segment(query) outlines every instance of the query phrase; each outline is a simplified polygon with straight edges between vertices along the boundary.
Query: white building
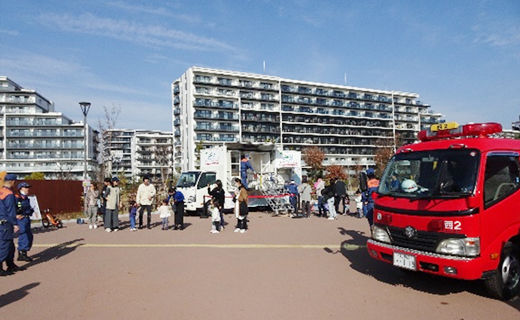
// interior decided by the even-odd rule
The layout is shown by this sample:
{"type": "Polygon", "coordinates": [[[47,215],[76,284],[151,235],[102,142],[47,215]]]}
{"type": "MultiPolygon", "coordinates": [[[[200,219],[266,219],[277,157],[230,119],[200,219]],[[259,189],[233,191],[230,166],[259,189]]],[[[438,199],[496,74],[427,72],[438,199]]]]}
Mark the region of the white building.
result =
{"type": "Polygon", "coordinates": [[[393,144],[394,138],[399,137],[405,142],[414,142],[420,129],[441,121],[442,115],[431,111],[430,106],[419,102],[417,93],[369,89],[322,83],[286,79],[274,76],[196,67],[192,67],[172,83],[172,106],[173,130],[175,138],[174,153],[175,166],[179,170],[194,170],[197,166],[197,148],[226,143],[263,144],[280,144],[284,149],[301,150],[309,146],[319,146],[326,154],[325,164],[338,164],[346,166],[371,166],[377,146],[393,144]]]}
{"type": "Polygon", "coordinates": [[[154,130],[114,129],[110,129],[105,132],[104,137],[104,160],[108,172],[115,176],[122,174],[127,178],[133,180],[138,180],[147,175],[153,179],[166,179],[172,174],[173,166],[172,154],[173,136],[172,132],[166,132],[154,130]]]}
{"type": "MultiPolygon", "coordinates": [[[[0,76],[0,170],[16,174],[20,179],[33,172],[43,172],[47,179],[82,179],[84,171],[84,124],[80,122],[74,122],[59,112],[55,112],[53,103],[35,91],[23,88],[5,76],[0,76]]],[[[92,178],[98,167],[97,162],[98,133],[87,124],[88,139],[88,175],[92,178]]]]}

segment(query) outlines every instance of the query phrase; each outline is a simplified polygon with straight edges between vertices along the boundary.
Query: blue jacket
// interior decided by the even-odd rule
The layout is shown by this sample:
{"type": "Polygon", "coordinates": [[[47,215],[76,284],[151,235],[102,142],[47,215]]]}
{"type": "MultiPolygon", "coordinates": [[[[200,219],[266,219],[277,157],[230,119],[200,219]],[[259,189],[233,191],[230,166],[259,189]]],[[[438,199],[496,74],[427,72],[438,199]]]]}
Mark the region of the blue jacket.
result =
{"type": "Polygon", "coordinates": [[[17,225],[16,212],[16,204],[15,197],[12,191],[6,187],[2,187],[0,190],[0,220],[6,220],[12,225],[17,225]]]}
{"type": "Polygon", "coordinates": [[[16,196],[17,214],[18,214],[31,217],[30,216],[33,214],[34,210],[31,206],[30,203],[28,196],[24,195],[18,195],[16,196]]]}
{"type": "Polygon", "coordinates": [[[184,196],[181,191],[176,191],[173,195],[169,195],[167,199],[169,203],[172,198],[173,198],[174,202],[176,203],[184,201],[184,196]]]}
{"type": "Polygon", "coordinates": [[[299,194],[298,192],[297,185],[295,184],[290,184],[286,186],[287,191],[293,195],[297,195],[299,194]]]}
{"type": "Polygon", "coordinates": [[[241,160],[240,165],[240,169],[242,177],[247,175],[247,170],[249,169],[253,171],[254,171],[253,167],[252,166],[249,161],[250,160],[245,161],[241,160]]]}
{"type": "Polygon", "coordinates": [[[362,202],[365,204],[369,205],[373,205],[374,201],[372,197],[372,194],[378,190],[379,184],[379,180],[375,179],[370,179],[367,184],[368,184],[368,188],[367,191],[362,193],[362,202]]]}

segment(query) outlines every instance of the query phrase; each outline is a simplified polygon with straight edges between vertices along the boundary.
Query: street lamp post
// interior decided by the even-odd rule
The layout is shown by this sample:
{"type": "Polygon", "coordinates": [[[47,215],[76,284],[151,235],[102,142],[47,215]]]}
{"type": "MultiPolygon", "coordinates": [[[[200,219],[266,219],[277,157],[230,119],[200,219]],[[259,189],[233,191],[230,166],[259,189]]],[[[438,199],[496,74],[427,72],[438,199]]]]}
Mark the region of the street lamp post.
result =
{"type": "Polygon", "coordinates": [[[88,177],[88,172],[87,174],[88,166],[88,146],[87,119],[87,115],[89,111],[91,104],[90,102],[79,102],[80,107],[82,112],[84,116],[83,122],[84,126],[84,164],[83,181],[86,181],[88,177]]]}
{"type": "Polygon", "coordinates": [[[84,167],[83,176],[84,198],[84,214],[86,217],[87,209],[87,203],[86,198],[87,188],[86,181],[88,176],[87,172],[88,168],[88,148],[87,144],[88,140],[87,123],[87,115],[89,111],[91,104],[90,102],[79,102],[80,107],[82,112],[84,116],[83,122],[84,128],[84,167]]]}

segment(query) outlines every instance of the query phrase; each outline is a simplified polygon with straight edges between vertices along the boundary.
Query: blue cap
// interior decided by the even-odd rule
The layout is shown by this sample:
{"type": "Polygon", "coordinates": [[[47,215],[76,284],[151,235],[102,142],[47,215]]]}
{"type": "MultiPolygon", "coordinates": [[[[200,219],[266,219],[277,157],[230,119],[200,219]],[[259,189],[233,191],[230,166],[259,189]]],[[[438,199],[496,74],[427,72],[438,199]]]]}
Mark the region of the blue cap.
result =
{"type": "Polygon", "coordinates": [[[17,178],[15,174],[6,174],[5,178],[4,176],[4,181],[13,181],[17,180],[17,178]]]}
{"type": "Polygon", "coordinates": [[[370,168],[366,170],[366,174],[369,175],[373,175],[375,174],[375,170],[372,168],[370,168]]]}
{"type": "Polygon", "coordinates": [[[32,186],[30,185],[26,182],[22,182],[18,184],[17,187],[19,191],[20,189],[26,187],[24,188],[29,188],[32,186]]]}
{"type": "Polygon", "coordinates": [[[119,182],[120,181],[118,177],[113,177],[112,180],[112,182],[116,182],[115,181],[119,182]]]}

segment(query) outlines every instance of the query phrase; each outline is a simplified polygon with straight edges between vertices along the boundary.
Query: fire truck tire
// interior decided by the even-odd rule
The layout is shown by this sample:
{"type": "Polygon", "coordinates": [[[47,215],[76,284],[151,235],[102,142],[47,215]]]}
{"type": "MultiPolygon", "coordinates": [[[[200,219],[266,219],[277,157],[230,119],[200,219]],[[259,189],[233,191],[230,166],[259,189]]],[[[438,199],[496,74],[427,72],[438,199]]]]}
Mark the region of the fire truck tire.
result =
{"type": "Polygon", "coordinates": [[[503,300],[510,300],[520,293],[520,250],[519,246],[508,241],[504,246],[498,268],[493,273],[491,277],[485,280],[485,284],[488,290],[489,294],[495,298],[503,300]]]}

